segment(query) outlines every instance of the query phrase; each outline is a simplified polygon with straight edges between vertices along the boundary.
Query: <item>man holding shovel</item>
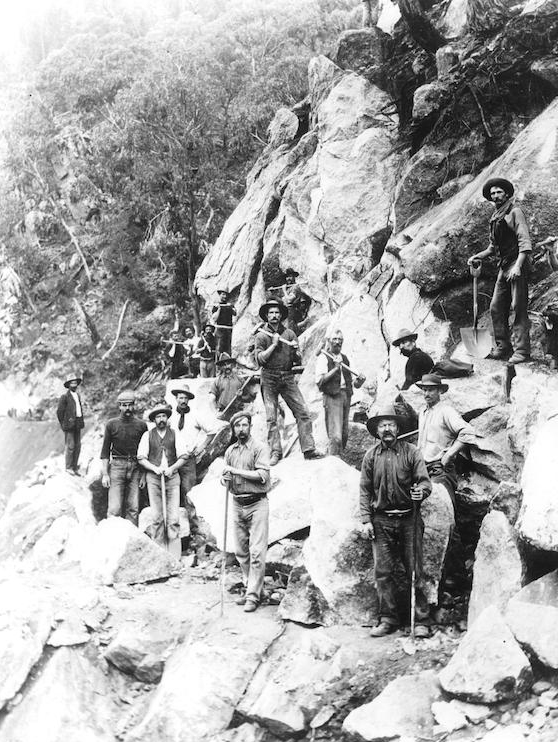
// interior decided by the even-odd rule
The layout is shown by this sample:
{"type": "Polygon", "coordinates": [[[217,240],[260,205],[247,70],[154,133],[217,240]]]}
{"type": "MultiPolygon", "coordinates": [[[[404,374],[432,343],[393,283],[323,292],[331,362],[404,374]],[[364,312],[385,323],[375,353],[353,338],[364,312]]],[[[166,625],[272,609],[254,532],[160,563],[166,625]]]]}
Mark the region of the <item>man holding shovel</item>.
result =
{"type": "Polygon", "coordinates": [[[503,178],[494,178],[487,181],[482,189],[484,198],[494,203],[495,209],[490,220],[490,235],[488,247],[468,259],[469,266],[473,267],[485,258],[495,254],[499,269],[490,307],[494,335],[495,347],[488,358],[499,360],[509,359],[510,364],[524,363],[530,359],[530,347],[528,307],[528,278],[532,248],[527,224],[523,211],[513,202],[514,188],[511,182],[503,178]],[[512,346],[509,327],[509,311],[514,311],[513,331],[514,341],[512,346]]]}
{"type": "Polygon", "coordinates": [[[428,627],[424,624],[429,612],[427,600],[421,583],[423,522],[419,510],[420,502],[431,494],[431,484],[424,460],[415,446],[397,438],[403,420],[396,412],[393,405],[381,409],[367,421],[367,427],[370,433],[379,439],[365,454],[361,469],[360,492],[360,514],[363,525],[363,536],[373,539],[374,561],[374,575],[379,601],[379,623],[371,632],[372,637],[381,637],[391,633],[399,627],[399,618],[397,609],[395,573],[396,559],[400,557],[410,583],[416,590],[411,599],[411,606],[415,609],[411,621],[416,638],[428,637],[428,627]],[[419,623],[414,627],[415,618],[419,623]]]}

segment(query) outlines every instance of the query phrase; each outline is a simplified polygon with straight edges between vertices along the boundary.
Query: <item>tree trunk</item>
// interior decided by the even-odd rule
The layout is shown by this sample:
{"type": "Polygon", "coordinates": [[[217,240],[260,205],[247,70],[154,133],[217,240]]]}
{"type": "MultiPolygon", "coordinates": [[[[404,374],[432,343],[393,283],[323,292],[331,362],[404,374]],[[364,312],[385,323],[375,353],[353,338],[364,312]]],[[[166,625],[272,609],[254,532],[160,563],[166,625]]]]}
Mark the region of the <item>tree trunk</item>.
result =
{"type": "Polygon", "coordinates": [[[424,13],[422,7],[420,0],[398,0],[399,9],[412,37],[423,49],[432,54],[447,43],[445,39],[435,27],[424,13]]]}

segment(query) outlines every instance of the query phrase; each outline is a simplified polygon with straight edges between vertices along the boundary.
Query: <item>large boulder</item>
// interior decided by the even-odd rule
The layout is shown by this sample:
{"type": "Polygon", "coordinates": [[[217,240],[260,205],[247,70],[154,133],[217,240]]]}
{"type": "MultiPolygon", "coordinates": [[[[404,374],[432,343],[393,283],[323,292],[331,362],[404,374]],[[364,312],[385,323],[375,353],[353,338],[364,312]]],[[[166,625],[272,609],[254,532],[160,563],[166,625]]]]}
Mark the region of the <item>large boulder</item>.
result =
{"type": "Polygon", "coordinates": [[[527,657],[522,650],[496,607],[490,605],[480,614],[475,623],[464,636],[457,650],[446,667],[440,672],[439,679],[444,691],[460,699],[477,703],[494,703],[502,700],[515,699],[530,687],[533,681],[533,674],[527,657]]]}
{"type": "Polygon", "coordinates": [[[421,504],[421,512],[424,523],[423,544],[423,560],[422,573],[423,585],[428,603],[435,606],[438,602],[438,595],[440,582],[452,531],[455,525],[454,508],[449,494],[446,488],[438,483],[434,483],[431,495],[421,504]]]}
{"type": "Polygon", "coordinates": [[[286,592],[279,606],[278,611],[280,618],[311,626],[332,624],[329,606],[321,591],[314,585],[308,572],[304,566],[295,566],[290,573],[286,592]]]}
{"type": "Polygon", "coordinates": [[[509,600],[521,587],[524,575],[524,569],[518,547],[517,537],[504,512],[492,511],[485,516],[481,527],[479,540],[476,548],[472,590],[469,603],[468,623],[471,627],[486,607],[493,605],[503,612],[509,600]]]}

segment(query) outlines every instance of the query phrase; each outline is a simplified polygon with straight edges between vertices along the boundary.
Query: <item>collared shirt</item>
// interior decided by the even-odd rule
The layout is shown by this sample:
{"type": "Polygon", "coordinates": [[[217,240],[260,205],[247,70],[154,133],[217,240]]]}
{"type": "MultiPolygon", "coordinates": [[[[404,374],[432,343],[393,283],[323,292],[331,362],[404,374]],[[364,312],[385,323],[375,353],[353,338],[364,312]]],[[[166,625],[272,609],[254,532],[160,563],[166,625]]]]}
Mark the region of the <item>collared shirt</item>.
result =
{"type": "Polygon", "coordinates": [[[112,418],[106,424],[100,459],[109,459],[110,455],[117,457],[136,457],[139,442],[144,432],[147,431],[147,424],[142,420],[134,416],[127,418],[122,415],[118,417],[112,418]]]}
{"type": "MultiPolygon", "coordinates": [[[[294,365],[300,365],[300,358],[298,347],[294,347],[280,342],[267,361],[262,361],[261,354],[269,348],[272,343],[272,338],[260,331],[256,334],[255,341],[255,356],[258,364],[268,370],[281,371],[290,371],[294,365]]],[[[297,342],[298,340],[296,335],[293,331],[286,328],[283,324],[279,324],[278,330],[279,336],[286,340],[297,342]]],[[[267,332],[273,334],[272,328],[267,323],[263,329],[267,332]]]]}
{"type": "MultiPolygon", "coordinates": [[[[147,430],[142,436],[138,445],[137,454],[138,460],[143,459],[149,459],[149,436],[151,431],[147,430]]],[[[185,458],[188,456],[188,452],[184,448],[181,441],[179,441],[178,436],[175,435],[176,458],[185,458]]],[[[166,427],[162,432],[157,429],[157,433],[163,438],[167,429],[166,427]]],[[[166,457],[163,451],[163,461],[166,457]]],[[[160,465],[164,466],[164,460],[160,465]]]]}
{"type": "Polygon", "coordinates": [[[233,400],[242,387],[244,382],[234,370],[230,375],[223,374],[214,381],[208,393],[215,396],[216,403],[219,410],[225,409],[233,400]]]}
{"type": "Polygon", "coordinates": [[[412,484],[417,484],[421,486],[425,495],[431,493],[431,484],[424,460],[416,446],[403,441],[397,441],[392,448],[384,447],[380,441],[367,451],[362,462],[360,485],[360,515],[363,523],[371,522],[374,511],[399,510],[411,509],[412,505],[410,490],[412,484]]]}
{"type": "Polygon", "coordinates": [[[234,468],[257,471],[260,476],[260,481],[246,479],[239,475],[233,475],[229,490],[234,494],[266,494],[270,488],[270,465],[267,447],[250,436],[244,444],[238,441],[229,446],[225,453],[225,463],[234,468]]]}
{"type": "Polygon", "coordinates": [[[71,395],[74,400],[76,408],[76,417],[83,417],[83,415],[80,398],[78,394],[75,392],[71,390],[69,390],[71,395]]]}
{"type": "MultiPolygon", "coordinates": [[[[315,381],[318,386],[321,379],[324,376],[329,372],[328,359],[323,352],[317,358],[315,369],[315,381]]],[[[343,363],[343,358],[341,354],[334,355],[330,350],[329,352],[335,363],[343,363]]],[[[344,374],[340,372],[339,377],[339,381],[340,389],[346,389],[346,384],[344,374]]]]}
{"type": "Polygon", "coordinates": [[[476,440],[476,434],[474,429],[469,423],[465,422],[459,413],[449,404],[441,401],[431,407],[424,407],[419,414],[419,423],[418,446],[426,462],[439,460],[452,444],[457,440],[465,444],[474,444],[476,440]]]}
{"type": "Polygon", "coordinates": [[[215,415],[211,416],[208,414],[203,416],[197,412],[192,410],[184,414],[184,424],[182,429],[179,429],[180,418],[180,414],[175,409],[169,419],[168,424],[175,433],[177,449],[177,456],[179,447],[185,456],[192,456],[197,457],[202,454],[206,446],[208,437],[215,434],[219,430],[221,423],[215,419],[215,415]]]}

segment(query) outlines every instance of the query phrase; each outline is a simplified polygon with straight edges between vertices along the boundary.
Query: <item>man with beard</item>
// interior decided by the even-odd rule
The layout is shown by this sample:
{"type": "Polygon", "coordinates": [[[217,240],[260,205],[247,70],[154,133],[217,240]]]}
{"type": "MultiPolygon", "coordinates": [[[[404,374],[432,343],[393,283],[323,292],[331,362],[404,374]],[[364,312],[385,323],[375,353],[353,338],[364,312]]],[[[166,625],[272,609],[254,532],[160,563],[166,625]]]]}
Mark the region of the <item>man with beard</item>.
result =
{"type": "Polygon", "coordinates": [[[418,335],[405,328],[400,330],[396,338],[392,341],[392,345],[399,348],[401,354],[407,358],[405,369],[405,381],[401,388],[403,390],[407,390],[433,368],[434,363],[431,357],[426,353],[416,346],[416,342],[418,335]]]}
{"type": "Polygon", "coordinates": [[[200,377],[204,378],[208,378],[215,375],[215,357],[216,341],[214,333],[214,326],[208,322],[204,327],[199,341],[197,350],[199,355],[200,363],[200,377]]]}
{"type": "MultiPolygon", "coordinates": [[[[340,455],[345,448],[348,438],[350,405],[353,389],[352,375],[348,368],[350,364],[347,356],[342,353],[343,337],[341,330],[337,329],[332,332],[328,340],[328,353],[320,352],[316,363],[315,374],[316,383],[323,396],[326,429],[329,441],[328,450],[329,455],[340,455]]],[[[355,380],[354,387],[359,388],[364,382],[364,377],[359,375],[355,380]]]]}
{"type": "Polygon", "coordinates": [[[106,424],[100,458],[102,466],[102,486],[109,489],[108,496],[108,517],[124,517],[137,526],[138,520],[140,470],[137,461],[137,450],[140,439],[147,430],[147,424],[134,415],[135,395],[133,391],[128,390],[122,392],[117,399],[120,411],[119,416],[108,420],[106,424]]]}
{"type": "Polygon", "coordinates": [[[63,384],[67,391],[60,397],[57,409],[57,417],[65,437],[65,464],[66,472],[76,476],[79,472],[78,464],[81,447],[81,432],[84,427],[83,404],[77,389],[83,380],[79,375],[75,374],[69,376],[63,384]]]}
{"type": "Polygon", "coordinates": [[[147,486],[152,518],[152,523],[147,534],[157,543],[180,557],[179,491],[180,487],[179,469],[184,460],[184,452],[177,443],[174,432],[167,424],[172,411],[165,402],[153,407],[148,416],[149,420],[155,423],[155,427],[145,432],[139,442],[137,456],[139,464],[147,471],[147,486]],[[166,502],[166,525],[164,521],[162,498],[163,494],[162,481],[163,476],[166,502]]]}
{"type": "Polygon", "coordinates": [[[468,259],[468,265],[473,266],[493,254],[497,259],[499,269],[490,307],[495,343],[495,347],[489,357],[498,360],[509,359],[510,364],[524,363],[530,359],[530,347],[528,307],[528,277],[530,269],[530,255],[532,248],[527,223],[523,213],[513,200],[514,188],[511,182],[503,178],[494,178],[487,181],[482,189],[484,198],[494,203],[495,209],[490,220],[490,235],[488,247],[468,259]],[[513,347],[510,335],[509,318],[510,309],[514,312],[513,331],[514,339],[513,347]]]}
{"type": "Polygon", "coordinates": [[[266,412],[268,431],[268,441],[271,452],[270,462],[271,466],[276,465],[282,457],[282,450],[277,422],[279,394],[283,398],[293,414],[297,423],[300,445],[306,460],[322,458],[323,454],[316,450],[313,435],[310,414],[293,375],[293,366],[299,366],[301,362],[296,334],[291,330],[287,329],[283,323],[287,319],[288,311],[283,303],[275,299],[270,299],[260,307],[259,314],[266,324],[257,332],[255,340],[255,355],[257,363],[262,367],[261,378],[262,393],[266,412]]]}
{"type": "Polygon", "coordinates": [[[283,300],[288,311],[286,326],[290,329],[298,336],[308,327],[308,314],[312,301],[311,297],[303,291],[297,281],[299,273],[290,267],[285,270],[285,285],[283,289],[283,300]]]}
{"type": "Polygon", "coordinates": [[[373,539],[374,563],[374,573],[379,602],[379,624],[371,631],[371,636],[380,637],[392,633],[399,625],[396,596],[397,586],[395,581],[396,559],[400,557],[410,582],[414,565],[416,572],[416,621],[415,636],[423,638],[428,636],[428,627],[423,623],[428,615],[428,604],[421,581],[423,521],[418,511],[416,515],[416,527],[413,516],[413,503],[419,503],[431,493],[431,485],[424,461],[417,448],[408,442],[397,440],[398,432],[403,421],[391,405],[381,409],[367,421],[367,429],[380,440],[366,452],[362,463],[360,486],[360,514],[363,525],[363,536],[373,539]]]}
{"type": "Polygon", "coordinates": [[[256,610],[261,600],[265,574],[265,565],[268,542],[269,514],[269,506],[267,494],[270,488],[270,465],[266,446],[251,437],[251,414],[241,411],[232,416],[230,423],[233,435],[233,442],[225,452],[225,466],[223,470],[222,484],[228,483],[233,499],[233,519],[236,545],[235,554],[241,567],[245,589],[245,594],[236,600],[237,604],[244,605],[244,612],[252,612],[256,610]]]}
{"type": "MultiPolygon", "coordinates": [[[[227,410],[226,416],[229,420],[235,412],[239,411],[243,403],[242,393],[243,387],[247,379],[240,376],[236,370],[236,359],[231,357],[228,353],[222,353],[216,365],[220,369],[221,373],[213,383],[209,391],[213,404],[218,415],[222,419],[222,413],[227,410]]],[[[246,392],[246,399],[249,393],[246,392]]]]}

